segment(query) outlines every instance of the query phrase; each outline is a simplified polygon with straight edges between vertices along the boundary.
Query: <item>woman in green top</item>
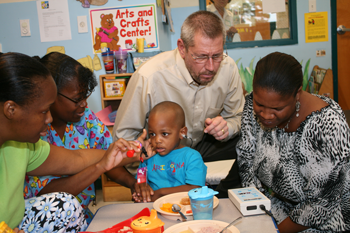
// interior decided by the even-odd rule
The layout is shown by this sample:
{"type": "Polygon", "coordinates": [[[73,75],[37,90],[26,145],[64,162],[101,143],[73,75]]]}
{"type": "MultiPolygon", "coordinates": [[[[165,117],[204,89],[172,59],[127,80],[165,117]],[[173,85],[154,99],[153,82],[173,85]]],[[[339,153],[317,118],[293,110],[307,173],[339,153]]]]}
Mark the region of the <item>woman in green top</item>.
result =
{"type": "MultiPolygon", "coordinates": [[[[47,125],[52,121],[50,106],[55,101],[57,94],[56,85],[49,71],[38,61],[28,56],[17,53],[0,54],[0,123],[0,222],[4,221],[12,228],[18,227],[27,232],[55,232],[64,229],[68,232],[76,232],[85,230],[86,222],[82,214],[82,209],[78,201],[71,195],[63,192],[47,194],[24,201],[23,194],[23,186],[25,174],[38,176],[47,175],[71,175],[77,180],[76,185],[87,186],[92,183],[103,173],[118,165],[122,165],[137,160],[140,153],[135,153],[135,158],[126,158],[126,151],[133,149],[137,152],[141,152],[134,143],[130,143],[122,139],[112,144],[107,151],[99,150],[69,150],[51,145],[39,139],[46,134],[47,125]]],[[[146,137],[145,131],[140,140],[146,137]]]]}

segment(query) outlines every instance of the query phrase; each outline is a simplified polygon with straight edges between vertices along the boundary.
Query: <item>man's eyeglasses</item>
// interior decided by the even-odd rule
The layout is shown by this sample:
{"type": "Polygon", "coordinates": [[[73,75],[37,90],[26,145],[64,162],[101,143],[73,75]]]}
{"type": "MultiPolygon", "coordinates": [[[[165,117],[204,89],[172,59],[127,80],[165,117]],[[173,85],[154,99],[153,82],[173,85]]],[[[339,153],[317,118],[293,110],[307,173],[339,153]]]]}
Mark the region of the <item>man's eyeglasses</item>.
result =
{"type": "Polygon", "coordinates": [[[223,60],[229,55],[225,54],[221,54],[212,56],[202,55],[204,56],[195,56],[192,54],[191,53],[192,58],[196,61],[195,62],[200,64],[205,63],[211,58],[215,63],[219,63],[223,60]]]}
{"type": "Polygon", "coordinates": [[[91,95],[91,93],[87,96],[84,98],[77,100],[72,99],[63,94],[58,92],[58,94],[75,103],[77,107],[78,106],[82,106],[83,102],[91,95]]]}

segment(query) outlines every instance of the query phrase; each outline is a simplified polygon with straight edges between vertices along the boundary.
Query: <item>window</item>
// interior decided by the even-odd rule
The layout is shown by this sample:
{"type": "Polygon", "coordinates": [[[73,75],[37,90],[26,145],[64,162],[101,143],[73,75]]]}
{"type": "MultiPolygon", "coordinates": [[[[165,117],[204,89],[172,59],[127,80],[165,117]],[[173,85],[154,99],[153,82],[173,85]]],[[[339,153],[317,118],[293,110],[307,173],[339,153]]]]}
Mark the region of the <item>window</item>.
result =
{"type": "Polygon", "coordinates": [[[224,18],[222,17],[225,28],[227,32],[226,43],[227,48],[248,47],[256,47],[298,44],[297,32],[296,1],[285,0],[285,11],[283,12],[272,13],[264,12],[262,0],[226,0],[226,7],[221,6],[218,0],[217,6],[209,0],[199,0],[200,8],[202,10],[209,10],[219,14],[217,9],[224,9],[224,18]]]}

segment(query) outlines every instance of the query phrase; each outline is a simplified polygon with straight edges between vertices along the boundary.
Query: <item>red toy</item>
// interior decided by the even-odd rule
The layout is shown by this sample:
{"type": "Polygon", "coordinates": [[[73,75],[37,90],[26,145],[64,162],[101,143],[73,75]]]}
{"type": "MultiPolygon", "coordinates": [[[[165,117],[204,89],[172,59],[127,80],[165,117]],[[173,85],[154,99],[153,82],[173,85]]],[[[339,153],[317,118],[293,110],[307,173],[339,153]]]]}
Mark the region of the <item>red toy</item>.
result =
{"type": "MultiPolygon", "coordinates": [[[[127,156],[131,158],[131,156],[132,158],[135,152],[134,150],[130,150],[128,151],[127,152],[127,156]]],[[[141,148],[142,146],[141,142],[140,142],[136,140],[136,142],[138,142],[139,143],[138,148],[141,148]]]]}
{"type": "Polygon", "coordinates": [[[132,158],[135,152],[134,150],[130,150],[128,151],[127,152],[127,156],[131,158],[131,156],[132,158]]]}
{"type": "MultiPolygon", "coordinates": [[[[97,232],[106,233],[120,233],[124,231],[125,232],[123,229],[125,227],[130,227],[131,229],[131,224],[134,220],[144,216],[150,216],[151,214],[150,210],[148,208],[144,208],[144,209],[134,216],[124,221],[117,224],[110,228],[104,229],[106,230],[99,231],[97,232]]],[[[164,230],[164,226],[161,227],[161,232],[165,231],[164,230]]],[[[89,232],[86,231],[81,233],[95,233],[93,232],[89,232]]]]}

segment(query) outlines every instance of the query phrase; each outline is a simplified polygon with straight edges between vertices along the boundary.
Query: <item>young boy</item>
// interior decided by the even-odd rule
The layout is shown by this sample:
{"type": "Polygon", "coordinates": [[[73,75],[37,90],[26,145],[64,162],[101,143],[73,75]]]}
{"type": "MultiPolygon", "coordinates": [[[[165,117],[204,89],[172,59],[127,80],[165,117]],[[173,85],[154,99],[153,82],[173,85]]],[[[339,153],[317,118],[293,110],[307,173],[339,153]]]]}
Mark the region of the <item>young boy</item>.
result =
{"type": "Polygon", "coordinates": [[[165,195],[178,192],[188,191],[194,188],[200,187],[205,185],[207,168],[199,152],[189,147],[186,147],[180,143],[187,133],[187,128],[185,125],[185,115],[183,109],[177,103],[166,101],[158,104],[150,111],[148,125],[148,133],[151,145],[156,154],[152,157],[140,164],[139,168],[147,166],[147,178],[149,186],[155,191],[151,199],[153,201],[165,195]]]}

